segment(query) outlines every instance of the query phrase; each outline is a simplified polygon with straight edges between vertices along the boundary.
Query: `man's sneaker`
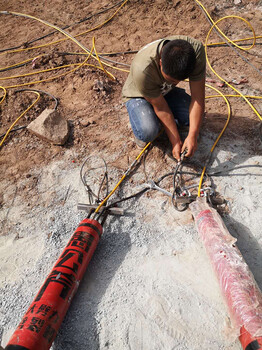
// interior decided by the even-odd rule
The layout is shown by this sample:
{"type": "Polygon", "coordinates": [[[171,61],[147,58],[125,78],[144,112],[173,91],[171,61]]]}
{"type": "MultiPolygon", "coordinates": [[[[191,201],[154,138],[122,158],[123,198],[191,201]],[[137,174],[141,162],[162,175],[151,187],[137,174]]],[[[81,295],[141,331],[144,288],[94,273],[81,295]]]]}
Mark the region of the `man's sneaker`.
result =
{"type": "Polygon", "coordinates": [[[137,146],[142,149],[147,145],[147,142],[141,140],[134,136],[134,140],[137,146]]]}

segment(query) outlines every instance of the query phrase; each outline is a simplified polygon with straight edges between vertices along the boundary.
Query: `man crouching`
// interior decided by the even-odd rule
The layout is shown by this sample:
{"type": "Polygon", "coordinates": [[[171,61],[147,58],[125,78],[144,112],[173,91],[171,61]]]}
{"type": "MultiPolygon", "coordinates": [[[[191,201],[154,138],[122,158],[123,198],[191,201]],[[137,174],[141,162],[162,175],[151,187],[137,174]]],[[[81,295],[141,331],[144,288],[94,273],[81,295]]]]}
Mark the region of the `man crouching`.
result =
{"type": "Polygon", "coordinates": [[[205,77],[206,63],[204,47],[201,42],[189,37],[180,35],[178,36],[172,36],[152,42],[141,49],[135,56],[132,62],[130,72],[123,88],[122,93],[127,109],[132,129],[135,136],[136,143],[141,147],[145,146],[147,142],[153,141],[163,127],[171,143],[173,156],[179,161],[181,153],[186,149],[186,157],[192,156],[197,148],[197,139],[200,129],[202,117],[204,112],[205,92],[205,77]],[[189,79],[190,90],[191,96],[186,93],[185,90],[177,87],[180,81],[187,79],[189,79]],[[180,126],[189,126],[189,132],[183,144],[179,133],[180,126]]]}

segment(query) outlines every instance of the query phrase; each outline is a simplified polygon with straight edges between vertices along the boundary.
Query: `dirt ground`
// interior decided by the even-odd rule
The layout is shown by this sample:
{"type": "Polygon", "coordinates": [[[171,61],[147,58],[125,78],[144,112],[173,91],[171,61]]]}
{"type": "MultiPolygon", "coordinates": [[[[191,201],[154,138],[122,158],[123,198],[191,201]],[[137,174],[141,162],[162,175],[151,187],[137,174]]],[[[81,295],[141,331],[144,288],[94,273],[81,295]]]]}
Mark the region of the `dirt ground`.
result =
{"type": "MultiPolygon", "coordinates": [[[[95,166],[105,158],[111,171],[109,182],[111,189],[138,154],[129,124],[127,112],[121,98],[121,90],[128,73],[108,67],[116,79],[112,81],[102,70],[85,65],[71,73],[72,67],[21,77],[21,75],[85,61],[84,56],[71,54],[84,51],[69,39],[50,45],[40,46],[66,37],[58,32],[42,38],[54,30],[36,20],[8,14],[0,14],[0,86],[6,87],[7,95],[0,107],[0,135],[4,134],[11,124],[36,98],[31,91],[16,91],[22,89],[35,89],[51,94],[58,99],[58,112],[68,120],[70,127],[70,138],[64,146],[51,145],[23,129],[10,134],[0,149],[1,181],[0,205],[1,211],[1,295],[3,300],[1,314],[1,335],[4,346],[42,282],[83,215],[76,211],[76,203],[88,199],[79,178],[79,172],[85,157],[92,156],[91,163],[95,166]],[[11,67],[27,60],[26,64],[16,67],[11,67]]],[[[145,196],[129,206],[136,216],[111,220],[103,240],[64,323],[53,349],[189,349],[241,349],[230,328],[227,313],[214,278],[196,234],[192,234],[193,224],[189,210],[178,215],[162,195],[153,193],[145,196]],[[173,253],[177,248],[179,257],[174,270],[167,276],[164,267],[172,263],[165,255],[166,250],[173,253]],[[207,276],[211,282],[205,290],[199,281],[207,276]],[[193,268],[194,260],[202,264],[195,277],[193,268]],[[135,259],[145,268],[135,272],[133,266],[135,259]],[[159,245],[153,234],[154,229],[164,240],[159,245]],[[207,321],[201,321],[201,302],[207,321]],[[183,301],[183,279],[188,288],[183,301]],[[143,301],[143,285],[149,294],[143,301]],[[134,318],[129,313],[130,308],[134,310],[134,318]],[[191,339],[190,330],[197,332],[191,339]],[[190,235],[185,238],[184,233],[191,231],[190,235]],[[177,291],[171,287],[177,283],[177,291]],[[76,337],[76,328],[81,336],[76,337]],[[88,309],[84,314],[83,305],[88,309]]],[[[109,22],[102,25],[122,3],[104,1],[68,1],[48,0],[44,2],[1,0],[0,10],[22,13],[44,20],[61,28],[72,25],[65,30],[90,50],[94,36],[98,53],[111,53],[112,66],[128,70],[128,66],[118,64],[130,64],[135,51],[150,42],[171,34],[183,34],[194,37],[204,42],[210,26],[203,12],[194,0],[129,0],[109,22]]],[[[236,180],[233,175],[223,179],[216,179],[216,191],[228,201],[228,205],[220,209],[228,227],[239,236],[242,251],[260,287],[262,283],[261,268],[261,183],[261,121],[243,99],[230,97],[232,118],[211,164],[212,170],[219,171],[240,165],[247,166],[247,176],[236,180]]],[[[249,51],[240,51],[245,61],[227,46],[208,47],[208,56],[213,69],[245,95],[262,96],[261,77],[261,39],[257,39],[257,44],[249,51]]],[[[214,140],[223,127],[227,116],[226,103],[220,98],[208,98],[206,102],[206,110],[198,150],[188,166],[195,170],[204,165],[214,140]]],[[[202,1],[214,21],[230,15],[243,17],[251,23],[257,35],[261,35],[261,18],[262,4],[260,0],[224,1],[202,1]]],[[[161,149],[154,146],[129,183],[117,195],[130,194],[145,182],[145,176],[154,179],[173,170],[174,164],[161,149]]],[[[221,22],[220,27],[232,40],[253,36],[250,29],[240,18],[231,18],[221,22]]],[[[41,93],[40,100],[15,126],[26,126],[46,108],[52,108],[55,102],[49,95],[41,93]]],[[[207,68],[207,83],[226,94],[233,94],[229,87],[218,87],[219,79],[207,68]]],[[[252,99],[255,108],[262,114],[261,100],[252,99]]],[[[209,42],[220,42],[221,38],[212,33],[209,42]]],[[[217,94],[206,87],[206,96],[217,94]]],[[[97,173],[90,180],[97,187],[97,173]]],[[[99,64],[92,58],[87,62],[95,65],[99,64]]],[[[187,83],[180,84],[188,89],[187,83]]]]}

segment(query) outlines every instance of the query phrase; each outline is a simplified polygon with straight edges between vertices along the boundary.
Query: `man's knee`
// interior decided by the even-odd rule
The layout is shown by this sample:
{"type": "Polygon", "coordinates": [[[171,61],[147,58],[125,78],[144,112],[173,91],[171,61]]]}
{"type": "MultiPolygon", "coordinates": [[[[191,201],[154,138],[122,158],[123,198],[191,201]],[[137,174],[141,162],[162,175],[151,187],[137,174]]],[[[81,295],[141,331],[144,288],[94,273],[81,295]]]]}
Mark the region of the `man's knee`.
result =
{"type": "Polygon", "coordinates": [[[157,136],[159,134],[160,130],[161,129],[159,125],[153,124],[146,124],[148,125],[143,125],[140,131],[139,139],[145,142],[149,142],[154,140],[157,136]]]}
{"type": "Polygon", "coordinates": [[[130,121],[134,134],[138,139],[142,141],[147,142],[153,141],[160,131],[161,127],[160,123],[151,105],[145,99],[141,98],[132,99],[127,102],[126,105],[128,112],[130,121]]]}

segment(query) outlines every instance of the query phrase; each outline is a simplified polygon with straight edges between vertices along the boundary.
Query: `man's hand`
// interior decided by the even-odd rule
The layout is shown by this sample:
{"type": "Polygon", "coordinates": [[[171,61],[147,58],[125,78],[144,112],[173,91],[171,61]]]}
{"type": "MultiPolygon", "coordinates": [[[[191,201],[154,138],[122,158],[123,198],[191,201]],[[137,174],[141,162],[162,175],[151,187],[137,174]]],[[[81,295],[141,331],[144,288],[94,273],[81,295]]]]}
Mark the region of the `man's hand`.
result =
{"type": "Polygon", "coordinates": [[[197,148],[197,136],[190,136],[188,135],[183,144],[182,149],[182,154],[187,148],[187,153],[184,155],[187,157],[192,157],[195,152],[197,148]]]}
{"type": "Polygon", "coordinates": [[[172,154],[174,158],[178,161],[180,161],[181,155],[182,142],[180,139],[173,145],[172,146],[172,154]]]}
{"type": "Polygon", "coordinates": [[[159,97],[150,99],[145,97],[146,100],[152,105],[157,116],[162,123],[164,127],[166,133],[171,143],[172,147],[172,153],[174,158],[178,161],[180,160],[180,159],[182,144],[180,137],[174,117],[165,99],[161,94],[159,97]]]}

